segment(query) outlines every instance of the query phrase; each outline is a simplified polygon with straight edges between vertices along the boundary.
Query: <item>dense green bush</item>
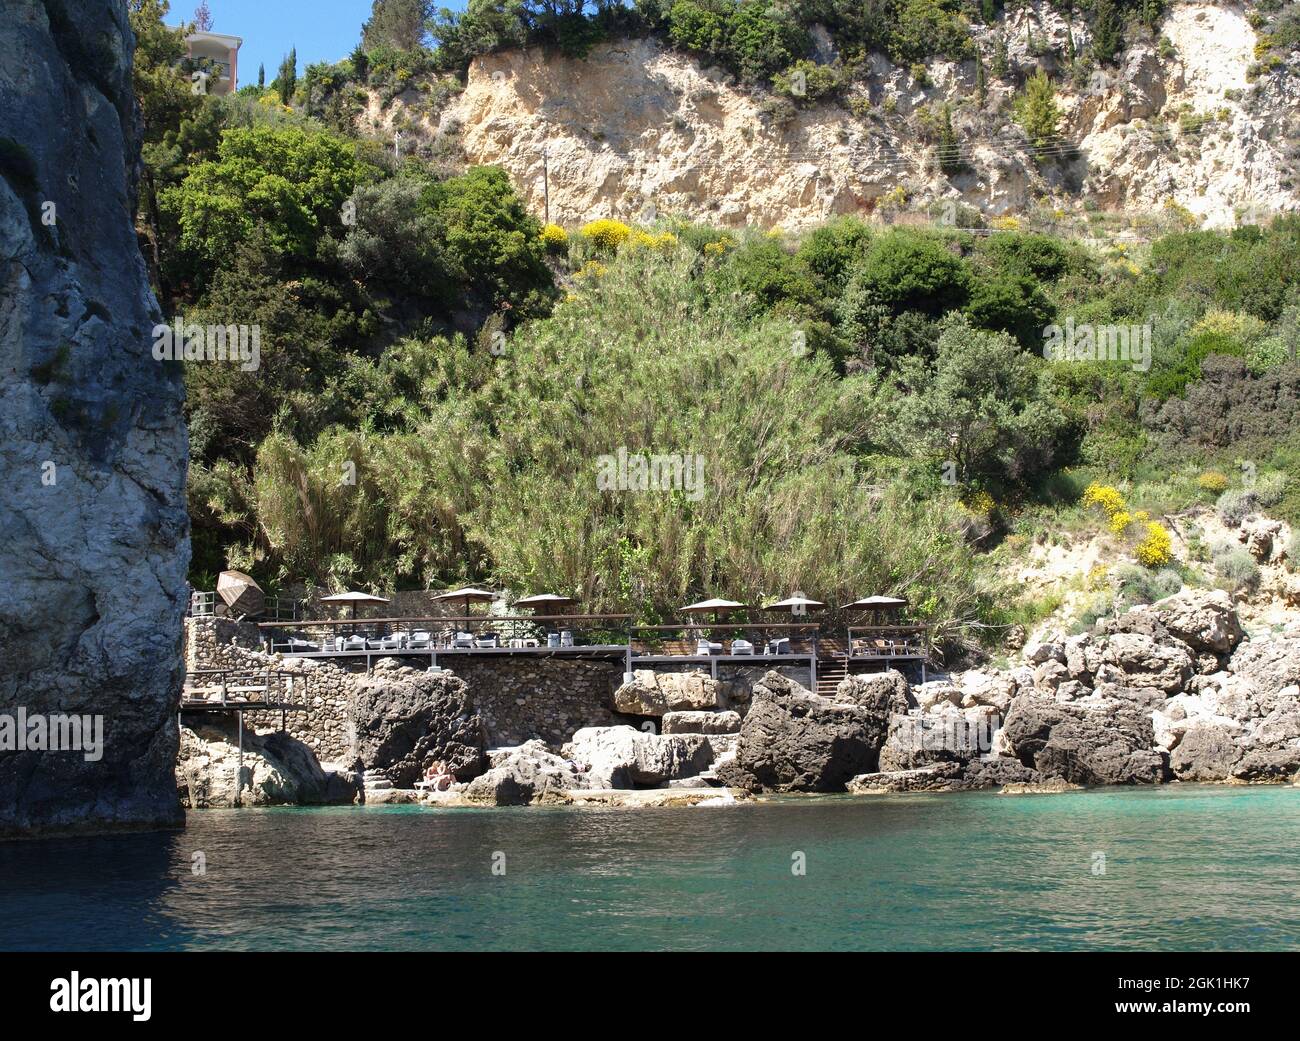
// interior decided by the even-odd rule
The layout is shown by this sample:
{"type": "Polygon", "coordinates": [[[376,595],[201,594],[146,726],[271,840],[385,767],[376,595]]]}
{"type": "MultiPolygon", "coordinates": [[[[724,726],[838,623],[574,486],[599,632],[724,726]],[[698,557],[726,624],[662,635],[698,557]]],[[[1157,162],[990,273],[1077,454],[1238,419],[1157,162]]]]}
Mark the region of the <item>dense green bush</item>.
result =
{"type": "Polygon", "coordinates": [[[965,305],[970,295],[970,276],[964,261],[948,249],[938,237],[909,231],[895,230],[874,239],[849,277],[850,287],[859,286],[872,301],[897,311],[914,310],[936,317],[965,305]]]}

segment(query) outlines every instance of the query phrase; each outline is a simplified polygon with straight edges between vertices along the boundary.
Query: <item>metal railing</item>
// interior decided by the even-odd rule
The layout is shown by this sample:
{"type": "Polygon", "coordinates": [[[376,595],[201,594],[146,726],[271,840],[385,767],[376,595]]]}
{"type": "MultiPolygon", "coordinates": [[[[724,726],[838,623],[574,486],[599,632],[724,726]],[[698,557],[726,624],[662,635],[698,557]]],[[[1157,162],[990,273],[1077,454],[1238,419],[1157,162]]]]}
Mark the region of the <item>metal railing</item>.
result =
{"type": "Polygon", "coordinates": [[[894,658],[910,658],[923,659],[928,657],[930,648],[928,627],[923,625],[897,625],[858,626],[848,628],[848,656],[853,659],[876,660],[894,658]]]}
{"type": "Polygon", "coordinates": [[[633,653],[642,656],[684,656],[689,657],[722,656],[731,657],[754,656],[816,656],[820,627],[813,623],[720,622],[716,623],[691,623],[631,627],[630,632],[633,653]]]}
{"type": "Polygon", "coordinates": [[[187,671],[181,697],[181,708],[306,708],[309,703],[307,677],[301,673],[267,668],[245,668],[241,669],[199,669],[187,671]]]}
{"type": "Polygon", "coordinates": [[[488,650],[536,650],[625,649],[628,643],[628,625],[632,616],[624,614],[580,614],[572,615],[419,617],[297,620],[291,624],[271,621],[259,623],[271,652],[294,654],[380,654],[488,650]]]}
{"type": "MultiPolygon", "coordinates": [[[[296,621],[302,614],[302,601],[294,598],[274,596],[266,596],[264,600],[263,611],[255,617],[270,621],[296,621]]],[[[189,617],[214,617],[224,613],[225,604],[215,591],[200,591],[196,590],[191,593],[188,613],[189,617]]]]}

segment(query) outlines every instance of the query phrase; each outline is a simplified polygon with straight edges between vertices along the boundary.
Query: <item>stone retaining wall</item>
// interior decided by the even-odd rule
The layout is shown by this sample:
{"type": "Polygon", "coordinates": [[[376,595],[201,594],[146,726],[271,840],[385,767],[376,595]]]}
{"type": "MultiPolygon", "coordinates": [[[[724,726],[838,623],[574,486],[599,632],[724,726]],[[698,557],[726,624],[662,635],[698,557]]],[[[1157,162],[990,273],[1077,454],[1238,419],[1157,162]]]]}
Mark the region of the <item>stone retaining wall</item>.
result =
{"type": "MultiPolygon", "coordinates": [[[[452,662],[451,672],[467,681],[472,699],[486,725],[491,745],[512,745],[537,737],[557,747],[582,727],[607,726],[624,721],[610,709],[612,694],[622,679],[623,663],[546,659],[502,658],[493,660],[444,658],[442,664],[452,662]]],[[[252,624],[211,617],[186,619],[186,668],[259,668],[268,666],[304,676],[310,711],[288,714],[286,731],[311,747],[322,761],[346,763],[352,759],[352,737],[348,724],[348,710],[356,691],[356,680],[366,675],[365,661],[340,662],[267,655],[261,648],[260,632],[252,624]]],[[[246,722],[259,729],[281,727],[279,712],[247,712],[246,722]]],[[[411,665],[417,660],[375,658],[376,670],[386,661],[398,660],[411,665]]]]}

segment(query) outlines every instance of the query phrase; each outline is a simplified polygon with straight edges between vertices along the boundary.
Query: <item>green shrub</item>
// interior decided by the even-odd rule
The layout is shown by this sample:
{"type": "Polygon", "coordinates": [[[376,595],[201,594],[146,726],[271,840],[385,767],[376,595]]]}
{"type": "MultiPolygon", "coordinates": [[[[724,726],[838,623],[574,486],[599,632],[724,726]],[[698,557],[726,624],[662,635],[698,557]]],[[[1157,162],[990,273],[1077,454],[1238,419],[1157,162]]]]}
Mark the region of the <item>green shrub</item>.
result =
{"type": "Polygon", "coordinates": [[[1285,495],[1287,480],[1285,475],[1276,471],[1262,474],[1251,489],[1259,506],[1265,508],[1273,506],[1280,502],[1285,495]]]}
{"type": "Polygon", "coordinates": [[[1114,574],[1118,600],[1124,609],[1137,605],[1150,604],[1179,592],[1183,586],[1182,576],[1176,571],[1169,568],[1154,571],[1144,567],[1125,564],[1116,568],[1114,574]]]}
{"type": "Polygon", "coordinates": [[[1260,574],[1258,564],[1246,549],[1235,546],[1216,555],[1213,562],[1222,585],[1230,592],[1236,592],[1253,587],[1258,581],[1260,574]]]}
{"type": "Polygon", "coordinates": [[[965,261],[951,252],[935,237],[911,231],[894,230],[875,239],[851,274],[850,283],[860,286],[872,300],[895,311],[914,310],[936,317],[965,305],[970,295],[971,277],[965,261]]]}
{"type": "Polygon", "coordinates": [[[1237,527],[1252,513],[1256,511],[1259,505],[1258,497],[1255,491],[1247,489],[1229,489],[1221,494],[1216,503],[1216,509],[1222,521],[1230,527],[1237,527]]]}

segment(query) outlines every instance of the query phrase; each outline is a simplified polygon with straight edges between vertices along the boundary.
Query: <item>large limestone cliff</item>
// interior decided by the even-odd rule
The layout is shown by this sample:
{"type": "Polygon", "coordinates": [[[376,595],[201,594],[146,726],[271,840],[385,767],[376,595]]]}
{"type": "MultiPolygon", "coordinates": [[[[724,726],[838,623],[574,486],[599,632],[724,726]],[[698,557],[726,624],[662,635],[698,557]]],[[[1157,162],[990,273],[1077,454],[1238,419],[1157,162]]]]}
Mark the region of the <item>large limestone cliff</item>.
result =
{"type": "MultiPolygon", "coordinates": [[[[1086,21],[1068,22],[1047,3],[1030,2],[989,26],[970,26],[987,71],[993,66],[997,38],[1005,39],[1013,75],[1001,80],[989,74],[986,95],[980,99],[976,62],[929,61],[924,79],[878,55],[840,101],[797,106],[769,91],[739,87],[729,76],[648,38],[600,44],[582,61],[535,49],[486,54],[472,62],[464,89],[432,112],[422,91],[409,90],[386,105],[373,95],[363,122],[382,132],[402,128],[407,141],[455,141],[467,162],[501,164],[538,215],[549,205],[550,218],[566,226],[606,215],[632,219],[672,214],[725,225],[800,228],[842,213],[872,214],[883,204],[922,214],[949,200],[993,214],[1018,214],[1037,207],[1077,211],[1085,199],[1111,210],[1152,214],[1172,200],[1211,226],[1231,226],[1247,208],[1258,217],[1299,207],[1300,54],[1292,54],[1277,72],[1250,73],[1259,39],[1244,6],[1231,3],[1173,3],[1155,35],[1135,38],[1114,64],[1095,70],[1086,82],[1073,82],[1058,56],[1091,44],[1086,21]],[[1020,80],[1042,67],[1056,79],[1062,135],[1047,164],[1038,162],[1011,113],[1020,80]],[[964,168],[946,173],[939,168],[924,116],[950,104],[964,168]]],[[[822,59],[834,56],[826,39],[822,59]]]]}
{"type": "Polygon", "coordinates": [[[151,329],[159,317],[132,228],[140,120],[131,89],[132,39],[124,0],[5,0],[0,5],[0,289],[0,769],[0,836],[180,824],[174,773],[178,736],[175,712],[182,672],[181,624],[189,543],[184,491],[187,445],[180,376],[152,359],[151,329]],[[34,737],[33,720],[71,713],[102,721],[103,756],[77,751],[17,750],[14,728],[25,720],[24,738],[34,737]]]}

